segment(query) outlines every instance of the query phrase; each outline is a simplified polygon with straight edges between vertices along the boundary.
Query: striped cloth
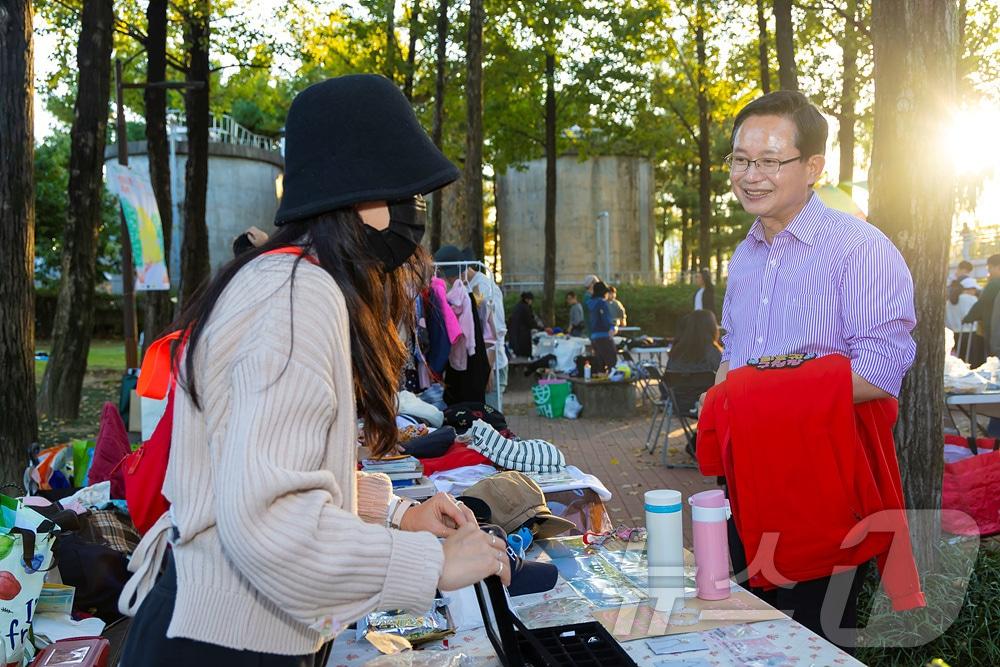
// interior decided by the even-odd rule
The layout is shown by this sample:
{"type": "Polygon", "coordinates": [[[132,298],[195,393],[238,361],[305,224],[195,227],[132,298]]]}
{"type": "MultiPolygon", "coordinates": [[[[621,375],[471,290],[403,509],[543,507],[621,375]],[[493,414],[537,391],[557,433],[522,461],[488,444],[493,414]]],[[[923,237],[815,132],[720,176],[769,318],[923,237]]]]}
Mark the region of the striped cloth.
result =
{"type": "Polygon", "coordinates": [[[471,436],[470,448],[481,453],[498,466],[506,469],[524,472],[534,472],[545,473],[562,471],[566,465],[564,455],[555,445],[540,439],[525,440],[509,439],[503,436],[487,423],[481,420],[474,421],[467,434],[471,436]]]}
{"type": "Polygon", "coordinates": [[[915,358],[915,343],[910,333],[915,325],[912,279],[904,260],[890,240],[875,227],[852,216],[826,207],[814,193],[800,213],[768,244],[760,220],[754,222],[746,239],[738,246],[731,259],[723,309],[723,359],[732,371],[766,355],[812,353],[821,356],[838,352],[851,358],[853,372],[890,394],[898,396],[902,379],[915,358]]]}

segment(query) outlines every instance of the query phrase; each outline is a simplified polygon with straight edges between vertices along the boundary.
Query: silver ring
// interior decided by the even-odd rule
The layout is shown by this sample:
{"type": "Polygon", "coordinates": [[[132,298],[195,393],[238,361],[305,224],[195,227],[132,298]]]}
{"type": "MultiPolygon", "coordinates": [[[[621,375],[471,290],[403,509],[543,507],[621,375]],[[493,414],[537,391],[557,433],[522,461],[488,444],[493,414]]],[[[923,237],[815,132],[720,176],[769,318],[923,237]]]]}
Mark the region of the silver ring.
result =
{"type": "Polygon", "coordinates": [[[496,539],[497,539],[495,535],[491,535],[491,546],[494,546],[496,543],[496,539]]]}
{"type": "Polygon", "coordinates": [[[499,565],[497,573],[497,576],[501,576],[503,572],[504,564],[501,560],[498,564],[499,565]]]}

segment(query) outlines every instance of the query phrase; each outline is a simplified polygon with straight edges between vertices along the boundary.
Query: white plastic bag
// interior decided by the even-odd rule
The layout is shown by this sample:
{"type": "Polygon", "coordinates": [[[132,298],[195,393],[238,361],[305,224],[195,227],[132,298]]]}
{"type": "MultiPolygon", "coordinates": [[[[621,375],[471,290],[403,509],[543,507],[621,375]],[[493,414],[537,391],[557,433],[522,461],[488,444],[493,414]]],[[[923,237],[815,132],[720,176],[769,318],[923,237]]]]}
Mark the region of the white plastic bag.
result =
{"type": "Polygon", "coordinates": [[[569,419],[576,419],[582,410],[582,406],[575,394],[570,394],[567,398],[565,403],[563,416],[569,419]]]}

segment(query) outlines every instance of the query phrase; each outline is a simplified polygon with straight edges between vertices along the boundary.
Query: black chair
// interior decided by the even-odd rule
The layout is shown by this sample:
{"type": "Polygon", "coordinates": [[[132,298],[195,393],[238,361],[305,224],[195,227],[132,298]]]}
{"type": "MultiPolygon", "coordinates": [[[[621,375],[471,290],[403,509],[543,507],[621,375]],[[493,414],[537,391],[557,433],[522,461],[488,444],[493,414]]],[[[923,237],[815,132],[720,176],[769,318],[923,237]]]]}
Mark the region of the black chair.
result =
{"type": "MultiPolygon", "coordinates": [[[[697,413],[697,404],[699,397],[715,384],[715,373],[710,371],[701,371],[695,372],[668,370],[663,372],[659,390],[664,399],[663,412],[651,452],[655,451],[655,445],[664,430],[669,435],[671,419],[676,416],[682,427],[686,440],[685,450],[694,462],[695,456],[695,448],[697,413]]],[[[661,454],[663,464],[669,468],[696,468],[696,463],[672,464],[667,459],[667,447],[665,441],[661,454]]]]}

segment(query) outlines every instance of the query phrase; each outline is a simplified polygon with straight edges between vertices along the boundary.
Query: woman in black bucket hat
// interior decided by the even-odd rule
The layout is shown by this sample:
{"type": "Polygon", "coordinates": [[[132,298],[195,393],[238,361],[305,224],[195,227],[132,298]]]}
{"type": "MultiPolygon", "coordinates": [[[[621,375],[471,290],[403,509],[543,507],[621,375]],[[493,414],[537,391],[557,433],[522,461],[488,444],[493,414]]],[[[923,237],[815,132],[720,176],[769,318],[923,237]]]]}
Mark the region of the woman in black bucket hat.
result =
{"type": "Polygon", "coordinates": [[[401,92],[383,76],[355,75],[323,81],[298,94],[287,115],[284,196],[275,219],[279,229],[266,243],[235,258],[204,287],[172,326],[184,343],[175,347],[170,460],[162,492],[172,505],[143,538],[129,566],[133,574],[119,602],[124,612],[135,615],[120,665],[324,665],[335,634],[374,609],[429,610],[437,589],[455,590],[497,573],[509,583],[504,544],[477,529],[473,514],[442,494],[416,506],[393,495],[388,478],[356,472],[357,417],[364,418],[363,442],[376,457],[396,451],[395,399],[406,351],[397,334],[397,324],[412,316],[412,288],[427,275],[427,255],[419,246],[425,222],[421,196],[457,179],[458,171],[430,142],[401,92]]]}

